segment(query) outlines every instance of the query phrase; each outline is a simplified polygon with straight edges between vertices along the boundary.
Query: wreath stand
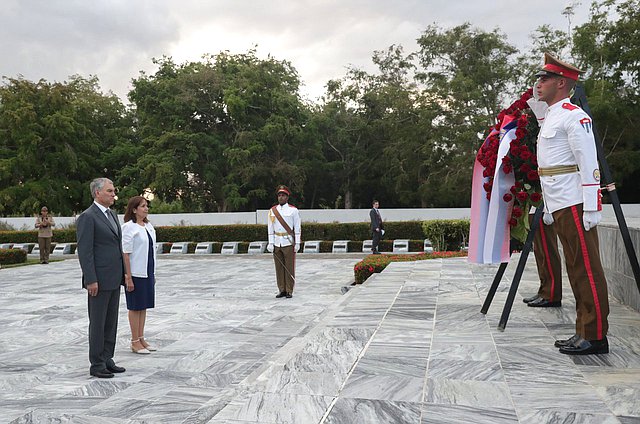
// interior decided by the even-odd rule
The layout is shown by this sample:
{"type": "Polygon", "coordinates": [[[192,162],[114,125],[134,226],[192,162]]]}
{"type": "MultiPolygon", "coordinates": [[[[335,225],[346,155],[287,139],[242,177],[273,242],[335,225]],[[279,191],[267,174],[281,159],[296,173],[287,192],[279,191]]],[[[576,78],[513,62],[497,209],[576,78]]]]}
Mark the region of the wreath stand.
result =
{"type": "MultiPolygon", "coordinates": [[[[598,160],[599,161],[606,190],[608,191],[625,247],[639,292],[640,292],[640,267],[621,206],[609,167],[604,154],[600,138],[598,133],[589,107],[583,85],[577,85],[574,92],[573,101],[577,104],[591,117],[598,160]]],[[[504,331],[506,327],[528,256],[531,251],[535,234],[539,227],[545,204],[541,203],[534,214],[532,223],[520,256],[498,326],[498,330],[504,331]]],[[[489,308],[509,262],[502,262],[500,265],[481,309],[481,313],[486,314],[489,308]]]]}

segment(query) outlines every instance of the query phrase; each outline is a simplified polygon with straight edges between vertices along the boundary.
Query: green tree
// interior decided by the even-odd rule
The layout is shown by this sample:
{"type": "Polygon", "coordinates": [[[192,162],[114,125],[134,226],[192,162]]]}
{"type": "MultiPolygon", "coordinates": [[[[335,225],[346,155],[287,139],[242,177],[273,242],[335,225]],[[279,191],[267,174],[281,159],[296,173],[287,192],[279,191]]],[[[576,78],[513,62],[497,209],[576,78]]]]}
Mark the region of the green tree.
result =
{"type": "Polygon", "coordinates": [[[86,78],[74,76],[66,83],[50,83],[44,80],[33,82],[20,78],[5,78],[5,83],[0,89],[0,215],[30,215],[39,210],[41,204],[47,204],[54,213],[69,215],[82,210],[89,204],[91,199],[87,183],[97,176],[115,177],[121,164],[104,160],[121,137],[131,133],[130,123],[127,119],[124,107],[114,94],[101,94],[96,77],[86,78]]]}

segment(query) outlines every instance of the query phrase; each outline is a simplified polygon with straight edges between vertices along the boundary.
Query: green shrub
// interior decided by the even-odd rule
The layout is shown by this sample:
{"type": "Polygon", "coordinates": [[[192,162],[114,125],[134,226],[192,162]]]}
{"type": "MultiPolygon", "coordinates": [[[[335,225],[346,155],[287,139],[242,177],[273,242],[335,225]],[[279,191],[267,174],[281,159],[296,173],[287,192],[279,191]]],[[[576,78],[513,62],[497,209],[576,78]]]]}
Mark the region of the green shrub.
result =
{"type": "Polygon", "coordinates": [[[468,243],[469,231],[470,220],[430,220],[422,223],[424,237],[432,242],[433,247],[435,251],[448,251],[459,250],[468,243]]]}
{"type": "Polygon", "coordinates": [[[460,251],[455,251],[451,252],[444,252],[422,253],[412,255],[408,254],[396,255],[370,255],[357,263],[354,267],[355,284],[361,284],[374,273],[380,273],[392,262],[398,262],[422,260],[439,258],[462,257],[467,256],[466,252],[460,251]]]}
{"type": "Polygon", "coordinates": [[[6,265],[11,264],[15,264],[22,263],[26,262],[27,258],[27,254],[24,250],[20,249],[0,249],[0,264],[6,265]]]}

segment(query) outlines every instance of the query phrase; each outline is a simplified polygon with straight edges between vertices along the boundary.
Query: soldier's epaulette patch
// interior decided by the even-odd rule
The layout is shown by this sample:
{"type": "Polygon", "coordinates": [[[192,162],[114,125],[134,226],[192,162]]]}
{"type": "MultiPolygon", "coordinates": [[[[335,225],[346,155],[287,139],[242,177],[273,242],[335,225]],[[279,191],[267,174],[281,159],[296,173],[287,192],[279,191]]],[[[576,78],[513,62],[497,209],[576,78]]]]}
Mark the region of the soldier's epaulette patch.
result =
{"type": "Polygon", "coordinates": [[[579,107],[570,103],[563,103],[562,106],[563,109],[566,109],[572,111],[578,109],[579,107]]]}

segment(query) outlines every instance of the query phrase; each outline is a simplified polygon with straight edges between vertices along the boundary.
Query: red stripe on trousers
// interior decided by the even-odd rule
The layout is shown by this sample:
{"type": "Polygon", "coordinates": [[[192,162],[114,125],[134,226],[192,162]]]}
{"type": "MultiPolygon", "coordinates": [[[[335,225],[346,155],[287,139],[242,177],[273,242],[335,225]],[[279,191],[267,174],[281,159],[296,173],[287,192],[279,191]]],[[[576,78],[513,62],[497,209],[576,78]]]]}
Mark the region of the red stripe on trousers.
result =
{"type": "Polygon", "coordinates": [[[549,273],[551,277],[551,286],[550,301],[553,301],[554,299],[555,279],[550,260],[550,256],[547,243],[546,237],[543,226],[544,224],[542,218],[540,220],[539,228],[545,260],[549,273]]]}
{"type": "Polygon", "coordinates": [[[596,311],[597,329],[598,340],[602,340],[602,317],[599,300],[592,271],[582,225],[576,206],[572,206],[571,209],[579,238],[580,240],[580,245],[586,272],[588,277],[591,290],[594,299],[594,303],[596,311]]]}

